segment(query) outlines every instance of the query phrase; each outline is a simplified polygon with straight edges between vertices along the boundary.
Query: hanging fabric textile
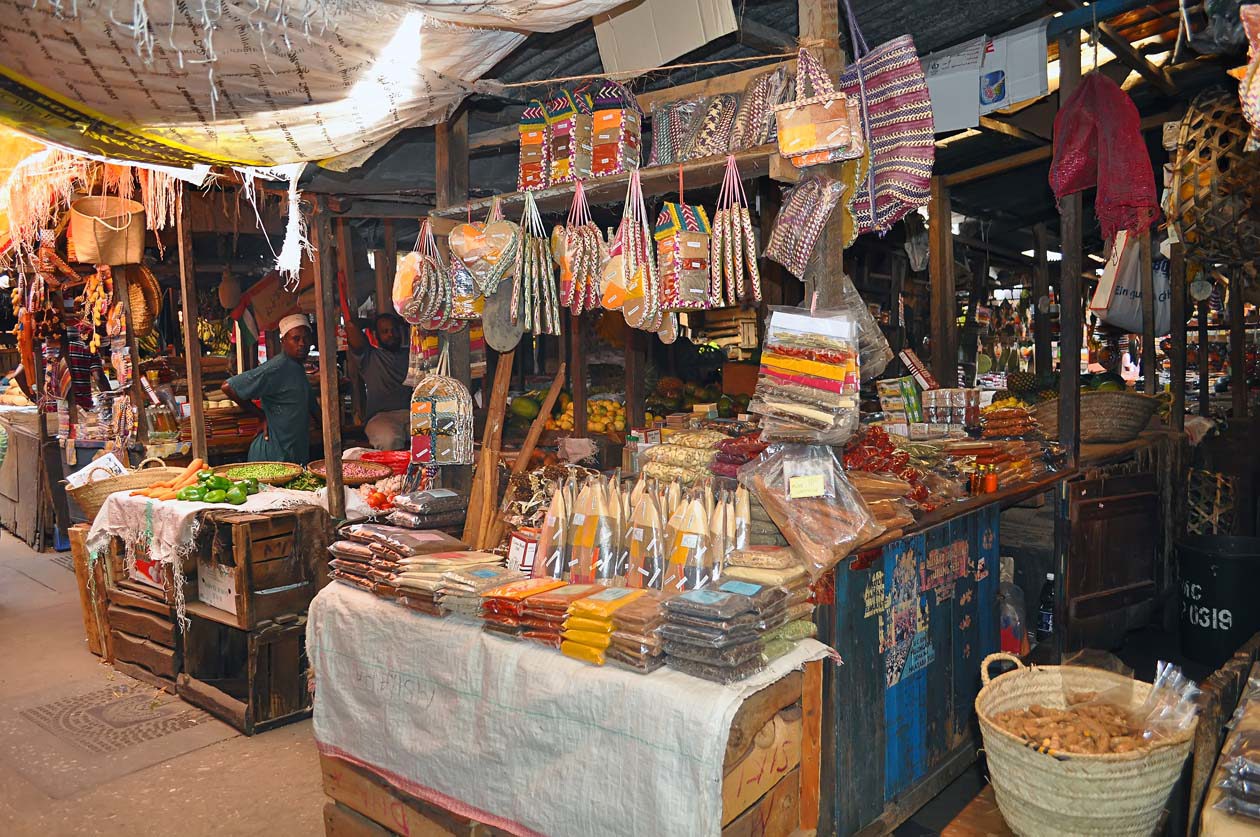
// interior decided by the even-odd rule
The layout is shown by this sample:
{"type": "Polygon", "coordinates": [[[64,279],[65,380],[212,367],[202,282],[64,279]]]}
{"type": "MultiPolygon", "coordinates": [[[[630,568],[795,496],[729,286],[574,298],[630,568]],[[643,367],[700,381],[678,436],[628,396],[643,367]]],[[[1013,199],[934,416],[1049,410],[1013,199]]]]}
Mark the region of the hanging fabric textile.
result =
{"type": "Polygon", "coordinates": [[[591,218],[582,181],[576,183],[573,199],[566,224],[557,226],[553,229],[551,242],[552,254],[560,271],[559,288],[560,304],[576,315],[600,308],[600,294],[599,279],[603,265],[607,258],[607,249],[601,231],[591,218]]]}
{"type": "Polygon", "coordinates": [[[560,335],[560,312],[552,261],[551,245],[532,193],[526,193],[525,202],[520,225],[523,236],[518,253],[512,304],[512,317],[514,322],[523,323],[525,330],[535,334],[560,335]]]}
{"type": "Polygon", "coordinates": [[[935,139],[930,97],[919,57],[912,36],[904,35],[870,50],[859,28],[849,0],[844,0],[855,60],[844,69],[839,80],[840,90],[860,103],[865,142],[870,161],[851,196],[849,206],[856,221],[856,233],[885,233],[906,214],[927,204],[935,150],[935,139]]]}
{"type": "Polygon", "coordinates": [[[710,274],[709,307],[719,308],[739,305],[742,300],[761,301],[761,289],[757,245],[745,194],[734,155],[728,155],[724,180],[715,213],[710,251],[710,274]]]}
{"type": "Polygon", "coordinates": [[[1061,106],[1054,124],[1054,154],[1048,181],[1057,199],[1097,186],[1095,210],[1105,239],[1112,240],[1120,230],[1140,231],[1149,227],[1159,216],[1153,171],[1140,126],[1140,116],[1130,97],[1111,79],[1095,71],[1085,76],[1080,86],[1061,106]]]}

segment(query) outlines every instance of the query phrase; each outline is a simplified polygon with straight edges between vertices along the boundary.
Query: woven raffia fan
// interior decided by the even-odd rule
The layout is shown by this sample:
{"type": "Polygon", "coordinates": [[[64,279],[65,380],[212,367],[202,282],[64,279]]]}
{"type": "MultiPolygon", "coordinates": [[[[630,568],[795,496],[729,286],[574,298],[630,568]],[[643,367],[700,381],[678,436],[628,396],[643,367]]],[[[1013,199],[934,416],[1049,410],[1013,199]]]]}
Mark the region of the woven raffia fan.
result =
{"type": "Polygon", "coordinates": [[[1191,104],[1182,121],[1174,169],[1169,209],[1170,220],[1185,248],[1186,256],[1197,261],[1242,264],[1257,260],[1260,247],[1260,153],[1243,151],[1250,128],[1242,115],[1237,95],[1220,87],[1202,92],[1191,104]]]}

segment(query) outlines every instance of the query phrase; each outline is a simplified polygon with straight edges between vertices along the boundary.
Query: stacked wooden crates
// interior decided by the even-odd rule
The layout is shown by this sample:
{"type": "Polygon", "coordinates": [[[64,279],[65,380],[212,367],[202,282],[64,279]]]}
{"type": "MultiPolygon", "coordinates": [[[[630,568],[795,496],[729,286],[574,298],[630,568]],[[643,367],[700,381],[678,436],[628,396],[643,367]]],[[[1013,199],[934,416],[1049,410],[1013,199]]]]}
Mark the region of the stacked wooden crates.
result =
{"type": "Polygon", "coordinates": [[[215,514],[204,517],[202,526],[213,526],[213,533],[199,540],[207,545],[198,555],[194,574],[191,566],[185,581],[186,610],[189,621],[184,639],[184,670],[178,677],[177,694],[249,735],[308,716],[312,708],[306,683],[305,612],[321,581],[314,570],[323,556],[304,556],[300,531],[303,526],[328,526],[327,515],[318,506],[254,514],[215,514]]]}

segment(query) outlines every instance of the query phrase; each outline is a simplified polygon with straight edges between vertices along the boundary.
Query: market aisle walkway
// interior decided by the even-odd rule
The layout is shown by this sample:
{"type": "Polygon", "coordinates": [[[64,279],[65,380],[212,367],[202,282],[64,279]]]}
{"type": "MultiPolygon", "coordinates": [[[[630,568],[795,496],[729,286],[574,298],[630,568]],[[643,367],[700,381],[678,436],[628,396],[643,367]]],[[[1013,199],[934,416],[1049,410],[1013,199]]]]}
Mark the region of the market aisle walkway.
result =
{"type": "Polygon", "coordinates": [[[178,701],[167,702],[152,690],[116,673],[87,650],[69,555],[37,554],[8,532],[0,532],[0,833],[9,837],[80,835],[143,837],[147,835],[313,837],[323,834],[320,774],[309,720],[248,738],[178,701]]]}

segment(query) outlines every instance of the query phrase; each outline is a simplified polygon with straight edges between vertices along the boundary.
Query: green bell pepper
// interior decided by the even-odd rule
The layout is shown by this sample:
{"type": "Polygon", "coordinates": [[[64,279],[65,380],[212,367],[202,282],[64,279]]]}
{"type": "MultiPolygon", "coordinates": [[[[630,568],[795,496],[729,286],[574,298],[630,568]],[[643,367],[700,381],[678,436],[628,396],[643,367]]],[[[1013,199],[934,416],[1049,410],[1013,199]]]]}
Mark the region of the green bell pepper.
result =
{"type": "Polygon", "coordinates": [[[212,469],[204,469],[198,472],[197,477],[199,482],[203,483],[215,474],[212,469]]]}
{"type": "Polygon", "coordinates": [[[238,485],[243,485],[248,495],[254,495],[258,493],[260,489],[260,484],[258,480],[254,478],[247,478],[238,483],[238,485]]]}
{"type": "Polygon", "coordinates": [[[217,475],[212,475],[206,481],[207,488],[211,490],[220,490],[225,492],[232,487],[233,484],[231,480],[225,477],[217,475]]]}
{"type": "Polygon", "coordinates": [[[200,502],[204,500],[205,496],[205,488],[198,486],[187,486],[179,491],[177,495],[177,500],[186,501],[200,502]]]}
{"type": "Polygon", "coordinates": [[[225,501],[227,495],[226,491],[219,489],[208,490],[204,497],[204,502],[211,503],[220,503],[225,501]]]}
{"type": "Polygon", "coordinates": [[[247,497],[246,492],[241,486],[237,485],[228,490],[225,497],[226,502],[235,505],[239,505],[245,503],[247,497]]]}

